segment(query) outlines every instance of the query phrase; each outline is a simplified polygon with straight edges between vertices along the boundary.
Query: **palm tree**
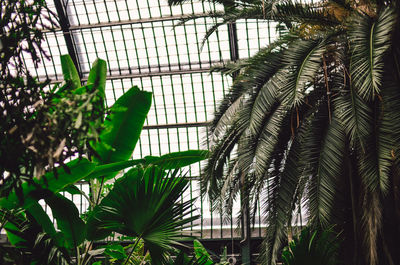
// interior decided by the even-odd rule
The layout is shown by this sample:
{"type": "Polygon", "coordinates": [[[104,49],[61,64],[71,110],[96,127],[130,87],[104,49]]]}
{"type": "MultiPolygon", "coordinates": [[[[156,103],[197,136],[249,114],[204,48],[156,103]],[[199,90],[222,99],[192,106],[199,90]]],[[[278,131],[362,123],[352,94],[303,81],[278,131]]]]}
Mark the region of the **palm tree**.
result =
{"type": "MultiPolygon", "coordinates": [[[[328,0],[305,3],[287,0],[215,0],[211,2],[224,4],[225,10],[208,14],[217,20],[207,33],[206,38],[221,25],[241,19],[267,19],[277,21],[283,30],[279,38],[248,59],[216,68],[224,73],[239,72],[229,92],[221,102],[210,127],[209,139],[212,144],[212,153],[203,172],[202,178],[204,190],[217,205],[223,205],[228,210],[239,191],[251,205],[263,204],[268,228],[262,251],[262,264],[275,264],[294,217],[293,213],[301,204],[305,204],[309,217],[309,224],[316,228],[325,228],[334,225],[336,229],[342,231],[343,242],[340,256],[346,264],[400,264],[400,256],[395,246],[400,233],[400,196],[399,192],[400,174],[399,160],[400,118],[400,30],[399,26],[400,4],[394,0],[328,0]]],[[[170,4],[182,4],[183,0],[169,0],[170,4]]]]}

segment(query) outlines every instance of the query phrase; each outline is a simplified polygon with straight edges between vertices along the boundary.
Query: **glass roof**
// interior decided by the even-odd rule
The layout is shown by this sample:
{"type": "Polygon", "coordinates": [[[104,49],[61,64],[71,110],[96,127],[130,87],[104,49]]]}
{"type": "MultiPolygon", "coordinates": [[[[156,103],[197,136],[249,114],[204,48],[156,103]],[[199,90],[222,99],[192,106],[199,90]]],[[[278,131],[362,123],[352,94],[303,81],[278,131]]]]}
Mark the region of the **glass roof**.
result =
{"type": "MultiPolygon", "coordinates": [[[[144,90],[153,92],[153,103],[138,145],[133,155],[134,158],[190,149],[207,149],[206,133],[208,120],[210,121],[218,103],[229,88],[232,81],[231,77],[209,72],[212,65],[225,62],[231,59],[229,31],[227,26],[222,26],[202,45],[203,38],[207,30],[214,23],[212,19],[204,17],[179,25],[181,19],[193,14],[204,15],[211,10],[220,10],[224,7],[198,1],[178,6],[171,7],[163,0],[48,0],[49,7],[60,16],[60,10],[55,7],[60,2],[66,19],[60,22],[61,27],[52,32],[46,32],[46,41],[45,46],[52,60],[46,60],[35,70],[40,79],[50,78],[54,82],[62,82],[60,55],[73,51],[75,55],[83,82],[87,79],[90,67],[96,58],[102,58],[108,62],[108,74],[106,88],[106,98],[108,107],[128,89],[135,85],[144,90]],[[68,37],[73,47],[68,47],[68,37]]],[[[275,37],[276,31],[275,26],[266,21],[244,20],[236,23],[237,30],[239,58],[247,58],[266,45],[275,37]]],[[[195,204],[203,218],[191,229],[204,231],[203,237],[223,237],[220,214],[211,213],[206,199],[200,197],[195,204]],[[216,228],[219,232],[212,233],[216,228]]],[[[201,165],[194,165],[183,171],[195,179],[199,176],[201,165]]],[[[189,197],[199,198],[199,187],[197,181],[192,181],[189,197]]],[[[82,204],[82,197],[75,202],[82,204]]],[[[233,229],[227,237],[233,237],[233,229]]],[[[234,214],[238,213],[236,204],[234,214]]]]}

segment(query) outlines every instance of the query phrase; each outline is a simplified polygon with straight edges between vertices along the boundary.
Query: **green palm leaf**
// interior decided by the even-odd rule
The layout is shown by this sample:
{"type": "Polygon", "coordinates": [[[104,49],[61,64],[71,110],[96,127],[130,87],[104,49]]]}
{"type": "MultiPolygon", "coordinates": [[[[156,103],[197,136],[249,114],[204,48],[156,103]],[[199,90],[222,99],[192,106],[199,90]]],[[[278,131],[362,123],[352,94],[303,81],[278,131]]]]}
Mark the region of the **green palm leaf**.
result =
{"type": "Polygon", "coordinates": [[[163,170],[155,166],[143,169],[137,168],[132,169],[125,174],[122,178],[118,179],[113,188],[109,193],[94,210],[87,223],[87,231],[89,239],[99,239],[103,238],[113,231],[125,235],[143,239],[150,252],[152,259],[155,264],[159,264],[164,259],[166,251],[171,250],[183,237],[182,230],[198,217],[192,215],[193,211],[190,200],[182,203],[178,201],[188,186],[188,180],[177,175],[177,171],[166,174],[163,170]]]}
{"type": "Polygon", "coordinates": [[[263,85],[259,91],[252,107],[250,121],[249,129],[252,134],[258,133],[266,116],[270,114],[273,106],[278,103],[279,87],[275,86],[274,77],[271,81],[270,77],[275,75],[282,63],[282,53],[270,53],[272,52],[266,54],[263,58],[262,67],[256,72],[256,76],[261,76],[263,80],[268,80],[263,85]]]}
{"type": "Polygon", "coordinates": [[[354,86],[362,97],[367,100],[372,100],[375,96],[380,94],[380,89],[382,82],[382,76],[384,64],[384,56],[390,46],[391,36],[396,20],[396,16],[393,8],[387,7],[382,10],[375,21],[370,17],[366,15],[358,15],[354,20],[348,35],[351,47],[352,56],[351,57],[350,72],[354,86]]]}
{"type": "Polygon", "coordinates": [[[390,179],[394,162],[396,159],[396,151],[399,146],[400,138],[400,96],[398,92],[399,84],[397,80],[394,77],[393,69],[387,69],[386,73],[383,77],[383,87],[385,88],[382,92],[382,100],[379,108],[381,113],[384,113],[378,123],[377,130],[377,145],[378,163],[380,178],[379,184],[380,190],[385,197],[390,192],[390,179]]]}
{"type": "Polygon", "coordinates": [[[236,123],[235,126],[230,127],[225,133],[219,140],[216,145],[212,147],[209,159],[207,161],[204,169],[204,173],[201,178],[202,186],[202,193],[208,192],[212,200],[216,199],[220,197],[220,189],[223,185],[224,167],[230,156],[232,151],[238,142],[242,134],[245,129],[245,126],[236,126],[236,123]]]}
{"type": "Polygon", "coordinates": [[[286,51],[283,56],[283,62],[286,67],[281,70],[277,76],[277,86],[279,86],[282,94],[281,97],[285,105],[289,108],[299,106],[303,101],[306,95],[306,90],[311,86],[315,76],[320,69],[322,62],[322,56],[325,50],[325,40],[300,40],[293,43],[286,51]]]}
{"type": "MultiPolygon", "coordinates": [[[[69,255],[65,248],[60,245],[60,240],[51,236],[43,231],[42,224],[28,212],[24,214],[13,212],[15,213],[8,213],[6,218],[7,222],[5,226],[10,242],[15,246],[15,250],[19,252],[21,256],[21,264],[32,264],[55,265],[64,265],[71,264],[69,255]]],[[[42,208],[39,204],[38,207],[42,208]]],[[[0,213],[4,215],[4,212],[0,213]]]]}
{"type": "Polygon", "coordinates": [[[296,203],[301,202],[302,191],[297,191],[303,189],[302,182],[307,181],[308,175],[304,176],[304,172],[306,165],[308,165],[306,157],[309,150],[304,144],[315,129],[314,126],[323,120],[324,109],[326,114],[326,105],[319,102],[315,107],[311,109],[305,114],[305,118],[296,131],[293,139],[289,145],[290,146],[285,160],[282,161],[284,169],[278,171],[270,178],[267,193],[267,200],[265,204],[266,221],[268,225],[268,232],[264,240],[261,255],[262,264],[275,264],[278,259],[278,253],[281,248],[284,239],[286,235],[286,227],[291,225],[292,215],[296,203]]]}
{"type": "Polygon", "coordinates": [[[308,201],[310,214],[314,220],[312,220],[317,226],[325,228],[332,224],[336,209],[334,207],[337,200],[336,196],[339,194],[338,179],[342,174],[343,170],[342,166],[344,157],[345,143],[345,134],[339,121],[334,118],[331,123],[327,125],[328,128],[320,140],[317,135],[313,135],[314,141],[322,141],[322,143],[316,143],[312,151],[314,151],[317,158],[310,173],[313,172],[312,178],[309,187],[308,201]]]}

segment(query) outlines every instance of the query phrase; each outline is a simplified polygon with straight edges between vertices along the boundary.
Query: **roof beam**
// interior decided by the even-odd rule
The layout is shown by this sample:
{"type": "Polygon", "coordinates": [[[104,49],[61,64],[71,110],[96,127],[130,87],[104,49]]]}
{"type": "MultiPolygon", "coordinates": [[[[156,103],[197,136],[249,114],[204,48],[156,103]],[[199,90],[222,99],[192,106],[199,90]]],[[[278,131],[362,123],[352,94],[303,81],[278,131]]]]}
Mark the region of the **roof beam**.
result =
{"type": "MultiPolygon", "coordinates": [[[[129,78],[136,78],[153,77],[160,76],[177,75],[190,74],[203,73],[210,72],[211,68],[212,70],[211,66],[218,63],[222,64],[226,62],[216,61],[206,62],[200,63],[203,65],[209,64],[209,67],[200,67],[199,62],[195,65],[184,64],[180,65],[180,67],[184,66],[188,68],[184,69],[159,71],[160,70],[144,72],[143,70],[148,70],[148,68],[143,68],[141,72],[137,71],[127,74],[122,74],[112,75],[107,76],[107,80],[115,80],[129,78]],[[187,67],[189,66],[192,68],[187,67]]],[[[56,76],[47,76],[51,80],[50,84],[58,83],[64,81],[61,79],[57,79],[56,76]]],[[[82,81],[87,81],[87,74],[89,73],[84,73],[84,77],[81,78],[82,81]]],[[[39,76],[39,80],[46,79],[46,76],[39,76]]],[[[158,66],[151,66],[151,69],[158,69],[158,66]]]]}
{"type": "Polygon", "coordinates": [[[77,54],[73,41],[71,33],[70,25],[63,0],[54,0],[54,2],[58,16],[61,29],[63,33],[63,34],[69,54],[77,70],[80,77],[82,77],[82,70],[79,63],[77,54]]]}
{"type": "MultiPolygon", "coordinates": [[[[105,22],[89,24],[71,25],[68,26],[69,30],[75,30],[92,29],[106,27],[122,26],[129,25],[149,23],[160,22],[179,20],[181,20],[194,16],[198,16],[195,18],[205,18],[209,16],[205,13],[198,13],[200,14],[190,15],[176,15],[170,16],[156,17],[137,19],[126,20],[105,22]]],[[[47,33],[51,33],[54,31],[52,30],[45,30],[43,32],[47,33]]],[[[55,28],[56,32],[58,30],[64,30],[61,28],[55,28]]],[[[57,1],[61,1],[59,0],[55,0],[55,2],[57,1]]]]}
{"type": "Polygon", "coordinates": [[[151,130],[149,129],[161,129],[180,128],[199,127],[206,127],[210,125],[212,123],[208,122],[194,122],[190,123],[184,123],[166,124],[149,125],[145,125],[144,124],[143,129],[151,130]]]}
{"type": "Polygon", "coordinates": [[[158,17],[152,18],[148,18],[134,19],[122,21],[116,21],[106,22],[91,24],[75,25],[70,27],[71,30],[77,30],[95,28],[104,27],[119,26],[135,24],[151,23],[158,22],[169,21],[178,20],[182,20],[193,16],[197,16],[198,18],[207,17],[207,14],[203,13],[199,13],[201,14],[189,15],[179,15],[158,17]]]}

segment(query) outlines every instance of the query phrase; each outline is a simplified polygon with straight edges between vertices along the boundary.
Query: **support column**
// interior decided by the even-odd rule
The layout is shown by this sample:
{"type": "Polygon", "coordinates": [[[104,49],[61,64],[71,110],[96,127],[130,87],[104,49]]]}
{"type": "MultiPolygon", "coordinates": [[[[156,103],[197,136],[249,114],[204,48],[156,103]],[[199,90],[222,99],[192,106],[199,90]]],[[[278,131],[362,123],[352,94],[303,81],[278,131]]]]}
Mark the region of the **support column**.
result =
{"type": "Polygon", "coordinates": [[[80,77],[81,79],[82,77],[82,71],[81,66],[79,62],[77,53],[73,42],[72,33],[70,29],[70,25],[66,11],[66,7],[64,1],[62,0],[54,0],[54,2],[58,16],[61,29],[62,29],[63,34],[69,54],[77,70],[80,77]]]}
{"type": "MultiPolygon", "coordinates": [[[[246,265],[251,265],[251,232],[250,211],[248,198],[246,198],[244,190],[246,188],[245,186],[244,175],[240,179],[240,192],[241,214],[241,239],[240,243],[241,253],[241,264],[246,265]]],[[[239,52],[237,32],[237,27],[235,22],[228,23],[229,44],[230,46],[230,59],[233,61],[237,61],[239,58],[239,52]]],[[[233,80],[235,80],[239,73],[237,72],[232,74],[233,80]]],[[[225,10],[234,8],[234,6],[229,6],[225,5],[225,10]]]]}

